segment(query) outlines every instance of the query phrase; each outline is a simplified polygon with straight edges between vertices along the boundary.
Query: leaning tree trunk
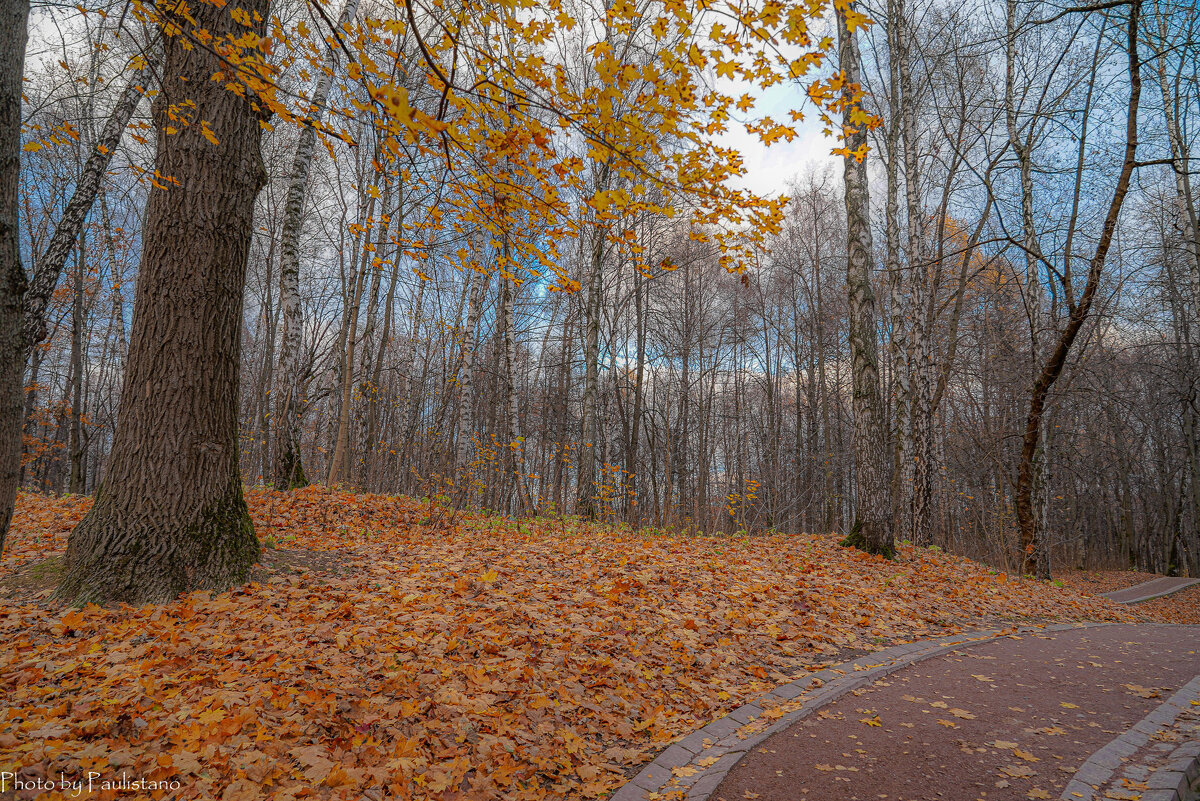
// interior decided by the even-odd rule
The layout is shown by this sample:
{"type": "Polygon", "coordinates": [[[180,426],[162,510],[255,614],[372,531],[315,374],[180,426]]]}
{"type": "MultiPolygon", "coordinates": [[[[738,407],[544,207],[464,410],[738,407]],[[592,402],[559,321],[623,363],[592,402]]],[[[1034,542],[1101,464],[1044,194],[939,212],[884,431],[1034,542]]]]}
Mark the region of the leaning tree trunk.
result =
{"type": "MultiPolygon", "coordinates": [[[[853,444],[855,464],[855,519],[846,544],[891,558],[895,553],[891,524],[886,426],[879,383],[876,303],[870,275],[873,252],[871,238],[866,160],[847,157],[844,164],[845,202],[847,218],[847,280],[850,316],[849,335],[852,363],[853,444]]],[[[848,28],[844,10],[839,8],[837,15],[840,63],[845,76],[845,93],[848,98],[860,83],[859,53],[856,34],[848,28]]],[[[848,135],[846,145],[853,152],[866,143],[866,129],[852,122],[853,104],[848,103],[844,112],[844,127],[854,132],[848,135]]]]}
{"type": "MultiPolygon", "coordinates": [[[[299,283],[299,242],[303,219],[303,207],[316,144],[317,126],[324,115],[334,76],[336,48],[330,47],[313,91],[309,116],[300,132],[288,182],[280,244],[280,296],[282,329],[279,355],[273,479],[275,489],[286,490],[307,486],[309,482],[303,469],[300,451],[300,391],[301,309],[299,283]]],[[[340,26],[346,26],[355,17],[358,0],[347,0],[339,21],[340,26]]]]}
{"type": "Polygon", "coordinates": [[[23,385],[26,345],[23,329],[24,317],[23,299],[27,286],[27,277],[20,258],[18,212],[21,135],[21,97],[29,4],[29,0],[0,0],[0,553],[12,517],[20,476],[20,461],[24,404],[23,385]]]}
{"type": "MultiPolygon", "coordinates": [[[[44,252],[37,261],[25,298],[25,331],[27,347],[31,348],[46,338],[46,311],[67,259],[72,252],[98,194],[112,158],[145,90],[141,74],[134,73],[106,121],[79,176],[75,188],[44,252]]],[[[158,42],[152,42],[149,49],[150,59],[142,59],[141,73],[152,71],[157,64],[158,42]]]]}
{"type": "Polygon", "coordinates": [[[244,97],[224,87],[236,78],[216,53],[239,47],[232,42],[248,33],[255,42],[264,32],[269,0],[251,0],[242,6],[254,21],[249,31],[230,16],[231,7],[200,3],[190,8],[190,17],[165,18],[162,24],[182,27],[185,34],[166,38],[163,86],[151,109],[158,134],[156,172],[176,179],[179,184],[151,191],[147,203],[129,353],[110,460],[94,506],[70,535],[59,597],[70,602],[161,602],[195,589],[223,590],[244,582],[260,550],[243,496],[238,466],[238,383],[244,284],[255,197],[267,178],[260,154],[262,111],[248,88],[244,97]],[[172,109],[190,100],[195,102],[195,121],[171,135],[172,109]],[[214,46],[199,47],[184,39],[187,32],[204,29],[214,46]]]}
{"type": "Polygon", "coordinates": [[[1088,315],[1098,289],[1103,269],[1136,164],[1138,106],[1141,92],[1140,65],[1138,53],[1138,23],[1142,0],[1132,0],[1127,35],[1130,89],[1123,165],[1109,205],[1094,255],[1090,261],[1086,284],[1078,302],[1070,307],[1067,322],[1032,386],[1019,459],[1015,496],[1016,513],[1023,557],[1020,572],[1050,579],[1048,551],[1035,506],[1035,496],[1040,478],[1036,473],[1043,443],[1043,419],[1050,390],[1061,374],[1070,350],[1088,315]]]}

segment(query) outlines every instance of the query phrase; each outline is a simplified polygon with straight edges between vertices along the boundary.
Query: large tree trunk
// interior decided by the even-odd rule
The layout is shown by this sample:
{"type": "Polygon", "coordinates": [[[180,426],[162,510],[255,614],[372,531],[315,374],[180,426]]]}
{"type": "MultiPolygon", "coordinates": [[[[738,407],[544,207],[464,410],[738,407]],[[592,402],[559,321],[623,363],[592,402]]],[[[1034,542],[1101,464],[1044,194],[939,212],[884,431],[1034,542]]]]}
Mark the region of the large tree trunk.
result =
{"type": "Polygon", "coordinates": [[[1070,306],[1067,322],[1032,386],[1018,465],[1015,504],[1023,556],[1021,572],[1034,574],[1042,578],[1050,578],[1049,556],[1043,528],[1035,507],[1035,497],[1044,479],[1038,475],[1039,463],[1044,461],[1038,453],[1043,444],[1043,418],[1050,389],[1060,376],[1071,348],[1088,315],[1098,289],[1102,272],[1136,163],[1138,106],[1141,90],[1140,65],[1137,47],[1141,0],[1133,0],[1130,6],[1127,41],[1129,64],[1130,93],[1127,111],[1126,139],[1123,166],[1113,193],[1094,254],[1090,262],[1085,286],[1078,302],[1070,306]]]}
{"type": "Polygon", "coordinates": [[[23,329],[24,319],[23,299],[27,288],[27,277],[20,258],[18,218],[19,179],[21,143],[21,97],[29,4],[28,0],[0,0],[0,553],[11,520],[20,477],[21,437],[24,413],[23,378],[27,345],[23,329]]]}
{"type": "Polygon", "coordinates": [[[251,0],[242,6],[255,22],[250,31],[230,18],[231,7],[200,4],[190,8],[191,17],[165,18],[162,23],[181,26],[185,34],[166,38],[163,87],[151,108],[158,135],[155,169],[179,184],[151,191],[147,203],[129,354],[113,446],[106,474],[91,510],[70,535],[59,597],[73,603],[162,602],[196,589],[224,590],[244,582],[260,550],[243,496],[238,466],[238,392],[243,292],[255,197],[267,178],[259,150],[263,112],[248,90],[245,98],[225,88],[233,74],[212,80],[229,68],[212,52],[246,33],[262,36],[268,14],[268,0],[251,0]],[[189,100],[195,102],[195,122],[170,135],[171,108],[189,100]],[[194,46],[184,35],[200,28],[211,34],[217,48],[194,46]],[[209,131],[219,144],[206,140],[209,131]]]}
{"type": "MultiPolygon", "coordinates": [[[[893,557],[896,549],[892,538],[886,429],[879,383],[876,303],[870,275],[873,252],[871,238],[866,160],[847,157],[844,164],[845,204],[847,219],[847,281],[849,300],[849,339],[852,363],[853,447],[855,462],[855,520],[846,543],[872,553],[893,557]]],[[[837,16],[840,64],[846,79],[845,93],[848,97],[860,83],[860,64],[856,33],[848,29],[844,11],[839,9],[837,16]]],[[[855,132],[847,136],[847,147],[853,151],[866,143],[866,130],[852,123],[852,108],[848,103],[844,115],[844,127],[855,132]]]]}

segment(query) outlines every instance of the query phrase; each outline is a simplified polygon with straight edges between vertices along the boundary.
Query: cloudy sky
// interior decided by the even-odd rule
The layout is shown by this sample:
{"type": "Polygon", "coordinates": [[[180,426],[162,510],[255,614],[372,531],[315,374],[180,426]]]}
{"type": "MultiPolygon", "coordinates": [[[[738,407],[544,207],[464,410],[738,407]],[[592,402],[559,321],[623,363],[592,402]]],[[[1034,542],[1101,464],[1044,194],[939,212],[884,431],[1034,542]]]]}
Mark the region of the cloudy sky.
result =
{"type": "Polygon", "coordinates": [[[778,122],[787,122],[789,110],[799,107],[805,112],[805,119],[795,126],[800,134],[792,142],[780,141],[768,148],[761,144],[757,135],[747,134],[741,124],[731,123],[729,132],[721,138],[724,145],[738,148],[743,155],[748,174],[738,184],[759,194],[774,195],[784,191],[789,181],[811,165],[821,168],[840,163],[830,152],[838,143],[833,139],[824,136],[817,112],[805,99],[803,87],[793,83],[778,85],[764,91],[748,84],[723,80],[717,85],[720,90],[738,98],[746,91],[760,99],[753,112],[759,116],[769,116],[778,122]]]}

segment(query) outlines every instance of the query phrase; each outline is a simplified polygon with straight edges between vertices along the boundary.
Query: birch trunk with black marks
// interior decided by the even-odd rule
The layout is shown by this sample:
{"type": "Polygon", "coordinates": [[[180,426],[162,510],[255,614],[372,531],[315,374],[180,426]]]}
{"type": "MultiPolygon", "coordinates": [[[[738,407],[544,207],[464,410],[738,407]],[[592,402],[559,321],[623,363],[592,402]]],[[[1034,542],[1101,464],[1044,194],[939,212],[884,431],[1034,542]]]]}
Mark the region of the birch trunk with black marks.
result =
{"type": "MultiPolygon", "coordinates": [[[[849,338],[852,374],[853,441],[855,471],[854,522],[845,543],[869,552],[893,558],[895,550],[891,527],[891,502],[889,490],[887,431],[879,381],[876,302],[871,280],[872,249],[866,160],[847,157],[844,164],[845,203],[847,226],[847,281],[849,304],[849,338]]],[[[856,33],[848,28],[844,11],[837,11],[839,61],[845,76],[847,97],[860,83],[860,61],[856,33]]],[[[852,151],[866,143],[866,130],[852,125],[852,109],[847,105],[842,123],[850,131],[846,144],[852,151]]]]}
{"type": "Polygon", "coordinates": [[[83,359],[85,316],[84,300],[85,256],[85,236],[81,233],[76,250],[76,270],[73,278],[72,327],[72,336],[70,358],[71,392],[70,426],[68,449],[70,467],[67,491],[72,494],[83,494],[85,490],[84,469],[85,444],[83,426],[84,393],[83,386],[83,359]]]}
{"type": "Polygon", "coordinates": [[[268,0],[251,0],[242,6],[254,21],[247,27],[231,18],[232,7],[201,4],[191,8],[187,18],[164,13],[162,24],[180,26],[185,34],[165,38],[164,81],[151,109],[158,136],[155,169],[179,183],[149,192],[132,329],[114,442],[103,481],[90,511],[71,533],[58,597],[71,603],[163,602],[199,588],[221,591],[245,582],[260,549],[243,496],[238,464],[238,391],[244,286],[256,195],[267,179],[260,153],[261,123],[266,114],[249,91],[244,98],[223,86],[236,77],[211,49],[193,46],[186,34],[202,28],[218,42],[264,35],[268,0]],[[195,122],[168,136],[173,105],[194,101],[195,122]],[[205,120],[219,144],[209,143],[198,121],[205,120]]]}
{"type": "Polygon", "coordinates": [[[476,331],[482,306],[487,277],[468,267],[469,298],[463,333],[460,370],[457,381],[459,387],[458,420],[456,444],[455,481],[464,492],[472,480],[472,461],[473,445],[476,433],[475,414],[474,379],[476,368],[476,331]]]}
{"type": "Polygon", "coordinates": [[[926,226],[920,191],[920,172],[917,152],[919,141],[916,124],[917,100],[911,77],[911,54],[908,45],[908,21],[905,17],[903,1],[897,0],[899,15],[895,34],[901,102],[900,114],[902,130],[908,248],[908,268],[912,317],[910,335],[906,343],[907,373],[910,381],[908,404],[910,446],[905,450],[912,463],[904,465],[905,474],[912,482],[904,488],[908,522],[906,527],[916,545],[927,546],[933,543],[930,510],[932,487],[931,457],[932,453],[932,346],[930,341],[933,325],[930,302],[934,289],[930,285],[926,226]]]}
{"type": "MultiPolygon", "coordinates": [[[[299,241],[303,223],[304,202],[316,145],[317,129],[326,109],[337,63],[336,48],[330,47],[312,91],[311,108],[306,123],[300,132],[289,178],[280,241],[280,294],[281,324],[280,347],[277,371],[273,484],[279,491],[307,486],[309,482],[303,468],[300,452],[301,389],[300,384],[300,361],[302,318],[299,284],[299,241]]],[[[354,19],[359,0],[347,0],[340,17],[339,26],[343,27],[354,19]]]]}
{"type": "Polygon", "coordinates": [[[899,196],[902,130],[901,122],[904,99],[901,94],[900,61],[902,57],[901,25],[904,7],[903,0],[889,0],[886,33],[889,55],[889,89],[888,98],[890,114],[885,142],[886,154],[885,254],[890,298],[891,330],[888,342],[888,351],[891,362],[894,410],[893,441],[894,460],[891,491],[893,500],[893,535],[898,540],[911,539],[910,524],[910,503],[912,483],[912,466],[910,426],[910,410],[911,392],[908,357],[908,318],[910,314],[910,299],[905,290],[905,271],[900,261],[899,196]]]}

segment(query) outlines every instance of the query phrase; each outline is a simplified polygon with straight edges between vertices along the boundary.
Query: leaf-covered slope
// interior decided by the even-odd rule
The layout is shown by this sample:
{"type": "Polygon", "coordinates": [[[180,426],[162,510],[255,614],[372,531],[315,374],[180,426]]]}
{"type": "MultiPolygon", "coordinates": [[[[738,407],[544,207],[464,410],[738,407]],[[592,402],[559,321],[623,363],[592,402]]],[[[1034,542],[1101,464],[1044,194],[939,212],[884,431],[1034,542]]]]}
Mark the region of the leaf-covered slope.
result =
{"type": "MultiPolygon", "coordinates": [[[[1127,610],[1036,581],[1017,580],[940,552],[906,549],[894,564],[839,547],[827,536],[682,537],[552,521],[510,521],[471,516],[433,528],[423,524],[432,509],[409,499],[341,493],[312,488],[288,494],[248,492],[259,535],[284,547],[265,558],[277,566],[242,591],[212,597],[202,592],[160,607],[69,610],[33,603],[0,605],[0,687],[8,706],[0,715],[0,770],[71,776],[87,771],[157,780],[180,779],[180,798],[380,798],[384,788],[402,798],[592,798],[623,783],[628,771],[666,744],[796,674],[851,652],[964,628],[1031,620],[1129,619],[1127,610]]],[[[61,551],[71,523],[84,512],[86,500],[23,496],[3,580],[19,563],[61,551]]]]}

